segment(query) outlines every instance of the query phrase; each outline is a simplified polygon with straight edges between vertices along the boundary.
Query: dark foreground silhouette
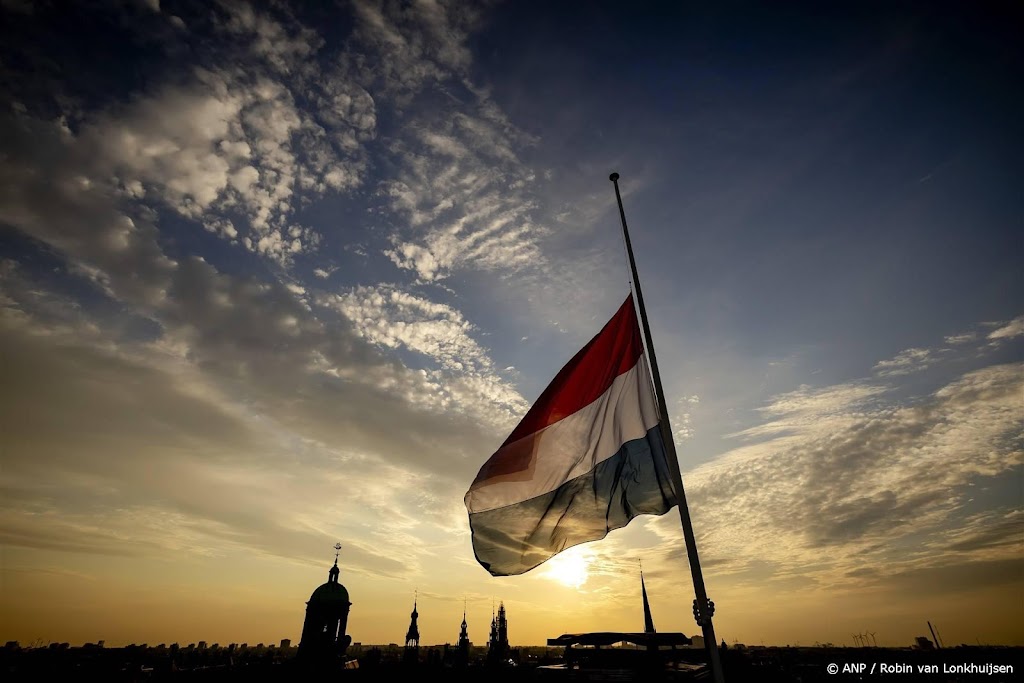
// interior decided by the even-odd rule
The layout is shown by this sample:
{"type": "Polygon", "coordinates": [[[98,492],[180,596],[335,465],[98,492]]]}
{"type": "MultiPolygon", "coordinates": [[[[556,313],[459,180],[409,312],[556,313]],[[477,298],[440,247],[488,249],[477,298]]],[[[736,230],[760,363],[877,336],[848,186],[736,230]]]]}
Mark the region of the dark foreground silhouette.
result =
{"type": "MultiPolygon", "coordinates": [[[[342,680],[347,681],[415,680],[500,683],[518,681],[588,681],[609,680],[662,681],[710,680],[705,669],[691,666],[678,671],[664,671],[646,667],[641,656],[618,657],[610,650],[579,668],[567,668],[560,648],[520,648],[521,664],[494,667],[476,663],[464,668],[449,667],[439,658],[423,660],[412,665],[371,654],[350,661],[348,669],[339,666],[330,671],[309,669],[294,657],[295,648],[242,652],[191,652],[166,648],[74,648],[58,646],[33,649],[10,647],[0,651],[0,679],[10,682],[49,680],[100,680],[116,682],[153,681],[248,681],[257,682],[342,680]]],[[[936,650],[881,648],[774,647],[728,648],[722,654],[726,681],[800,682],[869,680],[886,675],[890,680],[953,683],[972,681],[1006,682],[1022,680],[1024,648],[963,646],[936,650]],[[828,666],[834,665],[838,673],[831,673],[828,666]]],[[[687,659],[693,664],[702,664],[703,652],[695,649],[687,659]]]]}

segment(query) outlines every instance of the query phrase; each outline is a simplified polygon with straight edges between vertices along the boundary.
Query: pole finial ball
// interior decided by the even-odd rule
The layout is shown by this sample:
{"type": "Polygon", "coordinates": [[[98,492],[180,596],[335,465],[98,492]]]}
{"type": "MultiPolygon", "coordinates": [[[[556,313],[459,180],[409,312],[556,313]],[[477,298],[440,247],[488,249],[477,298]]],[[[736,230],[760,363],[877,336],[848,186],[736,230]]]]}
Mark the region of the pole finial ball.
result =
{"type": "Polygon", "coordinates": [[[615,172],[612,172],[609,177],[610,181],[615,182],[619,179],[619,174],[615,172]]]}

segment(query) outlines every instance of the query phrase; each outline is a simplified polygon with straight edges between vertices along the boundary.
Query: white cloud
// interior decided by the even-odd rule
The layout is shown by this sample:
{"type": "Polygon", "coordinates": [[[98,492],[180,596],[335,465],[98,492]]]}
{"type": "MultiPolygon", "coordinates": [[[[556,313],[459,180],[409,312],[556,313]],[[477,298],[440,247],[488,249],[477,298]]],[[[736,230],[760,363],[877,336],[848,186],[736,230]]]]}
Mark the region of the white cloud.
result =
{"type": "Polygon", "coordinates": [[[431,82],[440,81],[452,74],[463,74],[470,62],[470,53],[465,44],[468,31],[478,20],[475,8],[465,3],[447,3],[430,1],[401,5],[370,0],[354,4],[356,23],[353,36],[360,46],[375,53],[379,58],[371,65],[363,65],[364,73],[362,78],[390,99],[404,105],[422,88],[431,82]]]}
{"type": "Polygon", "coordinates": [[[873,369],[879,376],[886,377],[904,375],[923,370],[929,367],[935,360],[934,356],[929,349],[919,348],[910,348],[900,352],[894,358],[878,362],[873,369]]]}
{"type": "MultiPolygon", "coordinates": [[[[55,164],[77,171],[69,189],[101,195],[112,194],[128,200],[161,201],[186,218],[195,219],[216,234],[287,267],[296,255],[316,250],[321,235],[307,227],[296,227],[290,218],[302,198],[352,190],[363,182],[367,166],[365,144],[375,137],[376,118],[373,98],[339,67],[324,77],[314,56],[324,43],[316,32],[296,22],[282,9],[277,19],[241,3],[225,3],[223,21],[214,22],[226,34],[251,36],[245,47],[252,53],[244,69],[218,66],[235,60],[228,40],[213,49],[215,66],[193,68],[161,85],[133,94],[125,101],[90,111],[76,111],[74,131],[62,119],[47,133],[56,149],[55,164]],[[297,93],[312,105],[305,111],[295,103],[297,93]],[[288,86],[280,79],[289,76],[288,86]]],[[[22,127],[28,126],[29,116],[22,112],[22,127]]]]}
{"type": "MultiPolygon", "coordinates": [[[[878,574],[858,580],[873,581],[912,566],[935,566],[966,561],[967,547],[953,548],[939,541],[952,533],[970,535],[958,512],[966,502],[970,483],[977,478],[1005,476],[1024,461],[1019,438],[1019,397],[1024,388],[1024,364],[991,366],[963,375],[917,405],[906,407],[884,401],[877,387],[852,383],[813,391],[805,389],[778,397],[762,410],[770,421],[744,431],[742,435],[775,435],[768,440],[738,448],[711,463],[697,468],[686,477],[687,491],[702,534],[701,547],[707,557],[727,559],[730,564],[716,569],[719,575],[748,572],[749,580],[761,582],[799,576],[804,583],[847,586],[855,569],[869,565],[878,568],[878,574]]],[[[985,544],[987,556],[1011,557],[1012,545],[985,544]]],[[[676,535],[668,521],[663,533],[676,535]]]]}
{"type": "Polygon", "coordinates": [[[978,336],[973,332],[964,333],[955,335],[951,335],[944,337],[944,343],[951,345],[958,345],[970,342],[975,340],[978,336]]]}
{"type": "Polygon", "coordinates": [[[72,268],[88,277],[105,291],[128,303],[146,307],[158,305],[165,299],[170,278],[178,264],[165,255],[160,247],[152,213],[144,210],[121,210],[118,201],[120,183],[110,183],[94,170],[95,159],[70,141],[62,122],[45,122],[22,115],[4,118],[0,134],[0,220],[68,255],[72,268]]]}
{"type": "MultiPolygon", "coordinates": [[[[455,378],[442,387],[434,377],[393,364],[358,341],[344,319],[329,330],[290,294],[298,289],[225,276],[200,259],[187,259],[172,274],[167,297],[154,308],[165,334],[153,342],[111,341],[111,330],[83,321],[80,310],[58,299],[43,307],[35,284],[9,263],[0,267],[5,297],[0,313],[3,350],[3,411],[20,422],[5,434],[5,503],[0,506],[0,535],[6,543],[39,548],[69,547],[88,553],[132,553],[156,557],[181,550],[193,555],[220,554],[232,548],[252,548],[270,556],[302,558],[326,536],[345,535],[349,566],[372,575],[405,576],[432,550],[428,542],[409,537],[410,525],[449,525],[475,461],[484,458],[493,438],[477,416],[461,419],[457,405],[502,400],[499,389],[482,376],[455,378]],[[369,508],[376,511],[375,531],[347,522],[369,508]],[[352,496],[337,498],[339,463],[352,496]],[[338,519],[328,530],[302,521],[338,519]],[[54,311],[49,322],[38,317],[45,309],[54,311]],[[95,384],[96,368],[103,368],[103,383],[95,384]],[[400,554],[409,559],[400,563],[389,558],[400,554]]],[[[444,307],[400,296],[400,303],[428,313],[445,313],[444,307]]]]}
{"type": "Polygon", "coordinates": [[[377,344],[391,348],[402,346],[431,357],[448,369],[464,370],[489,369],[491,364],[484,351],[469,335],[473,328],[460,312],[447,305],[436,303],[393,287],[380,286],[376,287],[360,287],[344,295],[337,295],[324,299],[322,303],[332,305],[353,321],[359,334],[377,344]]]}
{"type": "Polygon", "coordinates": [[[1020,316],[1007,323],[1001,323],[999,327],[988,334],[988,340],[998,340],[1009,339],[1024,335],[1024,316],[1020,316]]]}
{"type": "MultiPolygon", "coordinates": [[[[295,229],[287,222],[293,207],[297,175],[324,176],[300,162],[292,148],[293,138],[310,125],[296,109],[291,94],[280,84],[259,78],[250,82],[236,80],[233,75],[199,70],[190,85],[166,87],[120,108],[108,110],[87,121],[67,153],[87,159],[90,182],[102,186],[104,177],[114,177],[134,194],[158,197],[180,214],[217,227],[214,232],[285,265],[297,253],[316,248],[320,236],[308,228],[295,229]],[[244,232],[223,212],[242,212],[248,223],[244,232]]],[[[309,189],[317,190],[326,187],[325,180],[309,189]]]]}
{"type": "Polygon", "coordinates": [[[757,410],[770,420],[746,429],[732,436],[748,438],[789,433],[796,431],[813,429],[828,422],[844,420],[886,392],[887,388],[860,382],[852,382],[823,388],[814,388],[804,384],[796,390],[775,396],[769,404],[757,410]]]}
{"type": "Polygon", "coordinates": [[[454,269],[464,267],[513,272],[542,265],[544,261],[537,241],[547,232],[533,223],[529,216],[535,205],[523,191],[508,191],[507,186],[516,173],[526,173],[521,169],[510,168],[507,173],[497,172],[479,157],[466,158],[446,166],[435,159],[417,158],[413,155],[398,189],[393,185],[388,188],[392,210],[408,218],[410,225],[417,225],[416,237],[408,240],[396,235],[394,247],[384,252],[399,267],[413,271],[424,281],[443,279],[454,269]]]}
{"type": "Polygon", "coordinates": [[[331,82],[349,84],[324,91],[320,101],[323,108],[337,109],[352,127],[372,132],[376,106],[387,106],[404,116],[404,126],[388,140],[388,155],[397,168],[396,173],[379,184],[378,191],[387,209],[408,227],[399,225],[385,254],[397,267],[413,272],[422,282],[438,281],[448,277],[453,270],[464,267],[503,272],[516,271],[543,265],[544,259],[537,243],[547,232],[530,217],[537,205],[529,194],[535,175],[520,163],[514,149],[535,142],[513,126],[494,103],[486,89],[474,85],[469,77],[470,53],[465,44],[478,17],[466,5],[426,2],[405,6],[368,2],[355,4],[356,24],[349,47],[340,59],[331,82]],[[404,108],[430,87],[443,87],[460,93],[409,112],[404,108]]]}
{"type": "Polygon", "coordinates": [[[352,322],[358,334],[374,344],[391,349],[404,348],[425,356],[436,362],[438,370],[424,373],[441,391],[445,405],[485,415],[488,422],[504,426],[512,419],[525,412],[527,404],[517,391],[499,377],[487,352],[470,334],[476,330],[459,311],[446,304],[436,303],[393,286],[357,287],[346,294],[321,296],[319,303],[339,311],[352,322]]]}
{"type": "MultiPolygon", "coordinates": [[[[153,350],[177,365],[174,373],[200,373],[203,386],[244,394],[247,415],[286,434],[300,434],[333,450],[343,443],[348,449],[413,468],[423,465],[424,444],[429,444],[431,475],[447,485],[472,475],[465,471],[466,455],[484,456],[499,433],[492,425],[508,420],[525,406],[515,390],[497,379],[485,356],[477,357],[475,374],[447,369],[412,371],[361,340],[343,315],[325,322],[281,284],[225,275],[199,257],[185,257],[179,262],[166,256],[156,227],[160,214],[172,210],[199,221],[209,231],[278,260],[316,243],[316,235],[288,220],[294,202],[295,166],[317,168],[296,156],[295,145],[319,144],[328,138],[297,108],[291,92],[256,69],[247,74],[198,70],[182,82],[158,87],[125,103],[86,113],[73,133],[64,121],[43,122],[24,113],[6,116],[0,131],[0,220],[52,248],[74,274],[84,274],[110,297],[156,326],[153,350]],[[393,430],[393,420],[401,421],[407,429],[393,430]]],[[[441,350],[472,339],[427,335],[405,339],[441,350]]],[[[373,119],[366,117],[367,100],[358,117],[359,136],[372,134],[373,119]]],[[[148,361],[124,373],[147,376],[148,361]]],[[[404,300],[403,306],[422,306],[422,302],[404,300]]],[[[61,386],[60,377],[44,386],[61,386]]],[[[58,375],[66,366],[51,364],[58,375]]]]}
{"type": "Polygon", "coordinates": [[[244,38],[244,42],[254,54],[266,60],[277,72],[287,75],[309,64],[311,56],[317,52],[323,44],[323,39],[316,31],[290,21],[287,25],[253,9],[249,4],[242,2],[224,2],[221,6],[229,15],[223,26],[224,31],[244,38]]]}

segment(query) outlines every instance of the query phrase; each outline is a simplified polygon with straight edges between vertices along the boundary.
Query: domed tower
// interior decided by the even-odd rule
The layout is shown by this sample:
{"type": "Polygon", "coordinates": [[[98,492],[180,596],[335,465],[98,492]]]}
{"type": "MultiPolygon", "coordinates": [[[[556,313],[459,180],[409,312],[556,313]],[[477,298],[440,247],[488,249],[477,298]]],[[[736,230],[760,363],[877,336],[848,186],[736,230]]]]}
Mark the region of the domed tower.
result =
{"type": "Polygon", "coordinates": [[[338,581],[340,572],[338,565],[338,558],[341,548],[340,544],[335,544],[336,553],[335,562],[329,572],[328,581],[317,588],[312,594],[307,604],[305,619],[297,657],[307,661],[326,661],[342,659],[351,639],[346,633],[347,621],[351,604],[347,589],[338,581]]]}

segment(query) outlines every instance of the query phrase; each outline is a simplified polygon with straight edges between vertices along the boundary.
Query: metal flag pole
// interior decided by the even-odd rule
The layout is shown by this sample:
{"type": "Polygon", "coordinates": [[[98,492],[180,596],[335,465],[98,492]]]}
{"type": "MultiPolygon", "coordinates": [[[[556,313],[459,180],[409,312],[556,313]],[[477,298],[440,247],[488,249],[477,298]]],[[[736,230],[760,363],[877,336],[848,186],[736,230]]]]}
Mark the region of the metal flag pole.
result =
{"type": "Polygon", "coordinates": [[[702,629],[714,683],[724,683],[719,652],[712,621],[714,606],[708,599],[699,560],[695,538],[685,496],[677,454],[669,421],[667,407],[641,287],[627,226],[622,200],[618,184],[619,173],[611,173],[610,178],[614,185],[622,227],[639,313],[649,357],[658,406],[661,415],[660,430],[667,453],[669,470],[678,499],[678,507],[696,598],[694,602],[694,615],[697,623],[702,629]]]}

